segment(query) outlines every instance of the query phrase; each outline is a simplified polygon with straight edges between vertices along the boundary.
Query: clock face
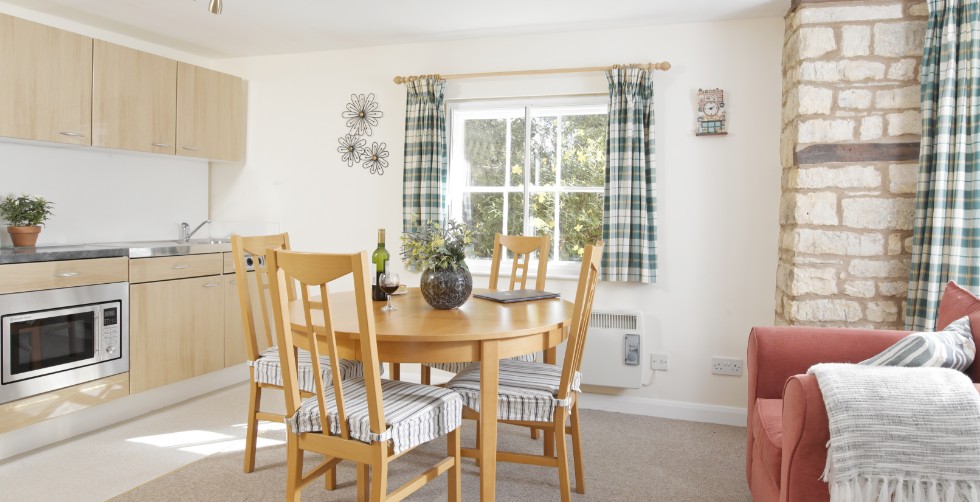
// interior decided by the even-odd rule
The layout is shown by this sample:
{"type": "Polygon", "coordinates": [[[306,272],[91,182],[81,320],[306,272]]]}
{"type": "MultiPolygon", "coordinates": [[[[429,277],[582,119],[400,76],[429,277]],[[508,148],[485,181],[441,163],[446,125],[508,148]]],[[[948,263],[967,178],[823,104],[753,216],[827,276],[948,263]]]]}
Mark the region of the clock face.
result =
{"type": "Polygon", "coordinates": [[[709,116],[713,116],[719,113],[720,109],[716,102],[708,102],[704,104],[703,109],[704,114],[709,116]]]}

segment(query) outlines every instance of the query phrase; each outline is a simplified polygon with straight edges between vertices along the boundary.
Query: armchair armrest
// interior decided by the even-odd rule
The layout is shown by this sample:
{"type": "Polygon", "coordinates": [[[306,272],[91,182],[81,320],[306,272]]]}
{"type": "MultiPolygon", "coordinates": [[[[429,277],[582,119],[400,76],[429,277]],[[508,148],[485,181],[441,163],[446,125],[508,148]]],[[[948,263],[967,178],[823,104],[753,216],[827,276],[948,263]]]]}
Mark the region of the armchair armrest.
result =
{"type": "Polygon", "coordinates": [[[828,485],[820,479],[825,468],[829,435],[829,423],[822,392],[814,375],[797,375],[791,377],[786,381],[783,397],[783,429],[780,483],[781,501],[830,500],[828,485]]]}

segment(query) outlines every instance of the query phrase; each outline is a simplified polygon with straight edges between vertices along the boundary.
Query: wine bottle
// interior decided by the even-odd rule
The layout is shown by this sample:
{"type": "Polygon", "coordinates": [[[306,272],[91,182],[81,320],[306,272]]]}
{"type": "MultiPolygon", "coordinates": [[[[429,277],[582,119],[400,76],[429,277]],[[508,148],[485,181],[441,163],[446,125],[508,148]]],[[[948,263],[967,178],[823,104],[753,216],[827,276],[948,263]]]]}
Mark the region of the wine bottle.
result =
{"type": "Polygon", "coordinates": [[[390,256],[385,247],[385,231],[382,227],[378,232],[378,246],[372,254],[372,261],[375,266],[375,274],[372,280],[372,299],[375,301],[384,301],[388,298],[379,286],[380,279],[380,275],[387,271],[388,263],[390,256]]]}

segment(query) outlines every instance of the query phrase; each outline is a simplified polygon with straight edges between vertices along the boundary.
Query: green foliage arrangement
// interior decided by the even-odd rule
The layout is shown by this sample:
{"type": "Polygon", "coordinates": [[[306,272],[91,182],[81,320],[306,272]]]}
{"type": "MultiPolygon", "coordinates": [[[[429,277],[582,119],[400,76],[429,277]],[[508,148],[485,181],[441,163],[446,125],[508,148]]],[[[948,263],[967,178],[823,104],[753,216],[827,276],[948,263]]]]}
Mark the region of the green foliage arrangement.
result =
{"type": "Polygon", "coordinates": [[[468,269],[464,261],[466,257],[466,252],[473,239],[473,231],[464,224],[451,220],[444,226],[430,220],[418,228],[417,232],[403,234],[401,238],[402,244],[401,256],[409,270],[418,272],[427,268],[434,269],[468,269]]]}
{"type": "Polygon", "coordinates": [[[52,207],[53,203],[46,200],[43,197],[24,194],[17,196],[10,194],[5,197],[0,203],[0,216],[11,226],[37,226],[43,224],[49,216],[53,215],[52,207]]]}

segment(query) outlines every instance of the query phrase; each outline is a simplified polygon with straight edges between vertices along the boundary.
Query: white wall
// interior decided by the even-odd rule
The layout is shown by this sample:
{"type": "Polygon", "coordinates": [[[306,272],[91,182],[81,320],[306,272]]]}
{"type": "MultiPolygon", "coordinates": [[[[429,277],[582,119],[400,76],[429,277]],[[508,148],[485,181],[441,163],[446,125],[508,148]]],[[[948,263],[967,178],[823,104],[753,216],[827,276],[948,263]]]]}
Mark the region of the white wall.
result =
{"type": "MultiPolygon", "coordinates": [[[[395,75],[595,66],[621,63],[671,61],[673,69],[655,74],[659,238],[659,279],[652,285],[604,283],[599,286],[595,308],[636,308],[643,311],[655,351],[670,354],[670,371],[657,373],[651,385],[635,391],[612,392],[653,402],[676,401],[697,405],[745,408],[746,378],[710,376],[711,356],[744,357],[750,326],[772,324],[780,184],[778,153],[783,22],[780,18],[437,43],[219,61],[215,67],[249,79],[248,160],[244,166],[212,166],[211,211],[214,218],[279,221],[297,249],[336,251],[373,248],[377,227],[389,228],[388,248],[397,250],[401,223],[402,163],[405,89],[391,82],[395,75]],[[342,163],[335,147],[345,130],[342,112],[352,93],[375,93],[385,116],[369,141],[386,141],[392,164],[382,177],[342,163]],[[730,132],[726,137],[694,137],[697,88],[725,88],[730,132]]],[[[598,72],[541,77],[517,77],[448,81],[447,98],[465,98],[607,92],[604,75],[598,72]]],[[[547,287],[571,294],[575,283],[552,279],[547,287]]]]}

